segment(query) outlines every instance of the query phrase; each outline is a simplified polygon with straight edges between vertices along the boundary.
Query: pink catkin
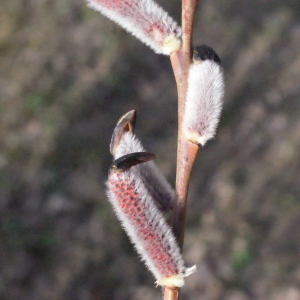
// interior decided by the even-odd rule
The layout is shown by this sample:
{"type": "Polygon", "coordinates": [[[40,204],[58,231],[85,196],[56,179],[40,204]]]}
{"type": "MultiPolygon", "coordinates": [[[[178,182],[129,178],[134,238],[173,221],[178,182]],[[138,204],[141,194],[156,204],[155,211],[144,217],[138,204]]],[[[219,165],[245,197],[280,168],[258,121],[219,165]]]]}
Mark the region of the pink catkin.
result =
{"type": "Polygon", "coordinates": [[[155,268],[166,277],[179,273],[167,248],[163,243],[162,238],[156,236],[153,226],[145,213],[146,205],[140,198],[134,188],[135,182],[129,182],[128,179],[120,182],[120,175],[117,175],[117,179],[110,178],[109,183],[112,188],[111,190],[114,194],[118,202],[118,205],[120,209],[132,224],[135,229],[137,237],[142,241],[144,250],[147,251],[152,258],[155,268]]]}
{"type": "MultiPolygon", "coordinates": [[[[121,16],[125,18],[134,18],[134,21],[139,24],[141,30],[151,35],[155,28],[161,33],[163,33],[164,29],[158,22],[152,23],[149,22],[149,15],[143,14],[144,10],[143,6],[140,4],[143,4],[143,0],[135,1],[130,1],[132,2],[121,0],[111,0],[106,1],[100,0],[91,0],[96,4],[101,5],[108,10],[112,11],[121,16]]],[[[150,17],[154,12],[149,11],[150,17]]]]}
{"type": "Polygon", "coordinates": [[[100,12],[121,26],[152,48],[155,52],[168,55],[172,52],[178,50],[181,44],[181,29],[171,17],[159,6],[153,0],[133,0],[129,1],[123,0],[88,0],[89,6],[100,12]]]}
{"type": "MultiPolygon", "coordinates": [[[[132,169],[131,172],[136,172],[135,176],[141,178],[156,204],[160,211],[167,213],[172,211],[175,199],[175,192],[162,174],[157,167],[153,161],[150,161],[139,165],[132,169]]],[[[145,150],[141,143],[133,133],[129,132],[125,132],[122,137],[120,141],[118,146],[115,151],[114,159],[116,159],[127,154],[135,152],[141,152],[145,151],[145,150]]]]}
{"type": "Polygon", "coordinates": [[[111,172],[107,184],[109,189],[108,193],[109,199],[126,232],[129,236],[135,247],[149,269],[155,276],[158,285],[167,285],[182,286],[184,283],[184,278],[193,272],[196,268],[185,268],[183,259],[178,246],[171,230],[164,219],[161,213],[156,207],[150,196],[145,193],[143,184],[140,180],[133,177],[130,170],[120,173],[111,172]]]}

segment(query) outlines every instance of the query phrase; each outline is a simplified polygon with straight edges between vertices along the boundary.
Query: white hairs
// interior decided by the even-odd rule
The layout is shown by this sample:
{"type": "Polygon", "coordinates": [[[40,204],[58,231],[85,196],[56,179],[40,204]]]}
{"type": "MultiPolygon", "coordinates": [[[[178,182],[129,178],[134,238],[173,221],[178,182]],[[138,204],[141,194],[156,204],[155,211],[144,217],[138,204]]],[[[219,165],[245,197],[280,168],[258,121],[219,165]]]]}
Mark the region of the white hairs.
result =
{"type": "MultiPolygon", "coordinates": [[[[145,187],[152,196],[153,200],[155,201],[158,208],[165,213],[169,212],[173,209],[175,198],[175,192],[170,185],[166,179],[158,169],[156,165],[153,161],[150,161],[139,165],[134,168],[137,173],[136,176],[139,176],[144,183],[145,187]]],[[[140,141],[130,132],[124,132],[122,137],[116,149],[114,157],[116,159],[127,154],[135,152],[141,152],[145,151],[140,141]]]]}
{"type": "Polygon", "coordinates": [[[155,204],[151,195],[136,171],[136,165],[127,170],[122,172],[115,172],[111,169],[107,184],[108,190],[107,195],[124,229],[144,262],[156,279],[157,285],[164,285],[180,287],[184,285],[184,277],[188,276],[196,270],[196,267],[186,268],[181,254],[175,238],[171,229],[165,220],[162,214],[155,204]]]}
{"type": "Polygon", "coordinates": [[[179,49],[181,45],[181,36],[182,32],[181,29],[173,19],[157,4],[151,0],[87,0],[89,6],[100,12],[107,17],[118,24],[151,48],[157,53],[162,54],[169,55],[170,53],[179,49]]]}
{"type": "MultiPolygon", "coordinates": [[[[195,61],[190,67],[189,71],[187,97],[183,121],[183,127],[184,133],[188,139],[195,143],[200,144],[203,146],[206,142],[214,137],[220,117],[224,92],[224,86],[223,71],[219,63],[212,59],[208,59],[205,57],[199,64],[199,59],[195,61]]],[[[213,49],[209,48],[210,52],[213,49]]]]}

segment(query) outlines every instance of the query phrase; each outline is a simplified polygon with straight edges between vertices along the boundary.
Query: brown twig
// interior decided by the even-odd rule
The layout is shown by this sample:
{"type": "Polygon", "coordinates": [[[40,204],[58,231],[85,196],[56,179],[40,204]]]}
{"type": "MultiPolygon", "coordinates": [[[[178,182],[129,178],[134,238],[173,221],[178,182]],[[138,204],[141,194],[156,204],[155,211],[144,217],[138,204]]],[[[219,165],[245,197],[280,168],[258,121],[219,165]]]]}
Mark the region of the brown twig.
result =
{"type": "Polygon", "coordinates": [[[179,289],[176,287],[170,287],[166,286],[164,287],[163,300],[177,300],[179,296],[179,289]]]}
{"type": "Polygon", "coordinates": [[[177,204],[175,208],[173,227],[181,249],[183,247],[186,204],[190,175],[194,161],[196,157],[199,147],[189,141],[183,136],[181,128],[182,120],[186,98],[187,86],[188,70],[191,63],[192,33],[193,23],[195,11],[199,0],[182,0],[182,28],[183,32],[182,41],[182,48],[177,52],[171,55],[171,61],[176,80],[178,93],[178,137],[177,160],[176,183],[176,190],[177,204]]]}
{"type": "MultiPolygon", "coordinates": [[[[188,70],[191,63],[192,36],[194,16],[199,0],[182,0],[182,28],[183,32],[182,39],[182,46],[178,51],[171,54],[170,58],[177,86],[178,98],[178,136],[177,159],[176,182],[176,196],[177,202],[175,206],[173,222],[173,229],[178,241],[181,251],[183,247],[186,209],[188,189],[191,171],[198,152],[199,147],[189,141],[183,136],[181,128],[182,120],[186,98],[187,86],[188,70]]],[[[164,300],[175,300],[179,299],[179,288],[165,286],[164,291],[164,300]]]]}

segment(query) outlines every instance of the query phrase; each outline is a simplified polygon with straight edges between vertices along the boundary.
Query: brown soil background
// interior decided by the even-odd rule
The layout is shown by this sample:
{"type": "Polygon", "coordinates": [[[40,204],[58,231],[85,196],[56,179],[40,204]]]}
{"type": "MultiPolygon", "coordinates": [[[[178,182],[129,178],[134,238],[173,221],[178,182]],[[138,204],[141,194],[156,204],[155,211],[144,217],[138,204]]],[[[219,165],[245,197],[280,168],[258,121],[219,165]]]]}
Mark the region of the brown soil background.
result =
{"type": "MultiPolygon", "coordinates": [[[[116,219],[106,198],[104,185],[111,160],[109,144],[112,131],[119,117],[133,108],[138,111],[137,133],[147,149],[157,155],[156,163],[173,185],[175,178],[177,104],[174,80],[168,57],[157,55],[123,30],[86,6],[84,0],[37,0],[17,1],[1,0],[0,7],[0,293],[0,299],[45,300],[96,300],[159,299],[160,290],[154,287],[154,279],[137,257],[116,219]]],[[[300,299],[300,153],[300,2],[295,0],[214,1],[202,0],[197,13],[194,37],[195,44],[210,44],[221,57],[225,69],[226,93],[223,113],[217,137],[199,152],[190,187],[184,255],[188,265],[198,265],[198,272],[189,278],[182,292],[182,299],[197,300],[293,300],[300,299]]],[[[159,1],[179,21],[181,1],[159,1]]]]}

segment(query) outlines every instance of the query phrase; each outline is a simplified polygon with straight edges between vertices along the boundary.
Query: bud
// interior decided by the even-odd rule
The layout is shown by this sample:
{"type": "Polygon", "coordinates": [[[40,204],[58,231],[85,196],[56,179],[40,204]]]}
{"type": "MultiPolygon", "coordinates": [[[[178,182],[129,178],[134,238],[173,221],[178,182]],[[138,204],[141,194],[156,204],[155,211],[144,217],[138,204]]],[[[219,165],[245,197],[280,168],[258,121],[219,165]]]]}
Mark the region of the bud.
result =
{"type": "Polygon", "coordinates": [[[151,0],[87,0],[90,6],[118,24],[151,48],[158,54],[162,54],[169,55],[170,53],[179,49],[181,45],[181,36],[182,32],[181,29],[173,19],[157,4],[151,0]]]}
{"type": "Polygon", "coordinates": [[[121,222],[123,227],[137,251],[148,268],[153,274],[156,279],[157,285],[163,285],[180,287],[184,285],[184,278],[195,272],[196,267],[186,268],[181,253],[171,229],[165,220],[162,214],[157,207],[143,180],[138,176],[136,176],[135,165],[154,158],[153,154],[143,152],[141,153],[132,153],[115,160],[110,170],[107,184],[109,201],[112,205],[117,216],[121,222]]]}
{"type": "MultiPolygon", "coordinates": [[[[139,165],[135,168],[136,176],[140,178],[144,182],[145,186],[155,202],[158,208],[163,212],[167,214],[171,212],[173,208],[175,200],[175,192],[164,176],[158,169],[156,165],[153,161],[149,161],[149,162],[139,165]]],[[[134,152],[144,152],[145,150],[141,143],[133,133],[136,119],[136,112],[133,110],[121,117],[116,126],[111,140],[110,147],[111,152],[115,159],[134,152]]]]}
{"type": "MultiPolygon", "coordinates": [[[[131,110],[125,114],[119,119],[112,136],[110,144],[110,151],[112,155],[116,158],[116,153],[121,141],[123,134],[127,132],[134,134],[136,119],[136,112],[135,110],[131,110]]],[[[132,151],[128,149],[127,153],[122,153],[124,154],[118,155],[120,156],[131,153],[132,152],[137,152],[141,151],[137,149],[132,151]]]]}
{"type": "Polygon", "coordinates": [[[199,47],[194,48],[193,62],[189,70],[187,96],[183,120],[183,130],[186,137],[192,142],[203,146],[206,142],[214,137],[220,117],[224,92],[224,85],[223,72],[220,59],[213,49],[204,45],[199,47]]]}

